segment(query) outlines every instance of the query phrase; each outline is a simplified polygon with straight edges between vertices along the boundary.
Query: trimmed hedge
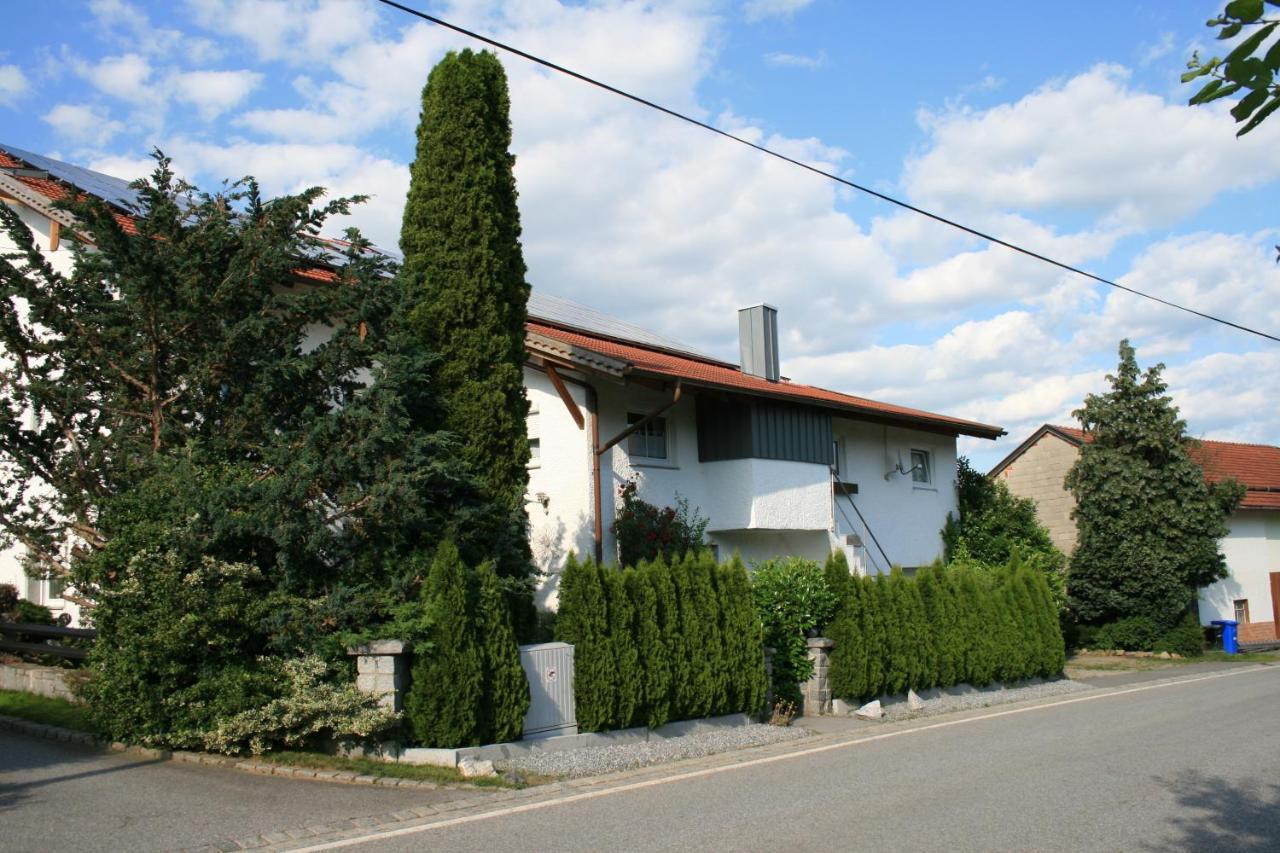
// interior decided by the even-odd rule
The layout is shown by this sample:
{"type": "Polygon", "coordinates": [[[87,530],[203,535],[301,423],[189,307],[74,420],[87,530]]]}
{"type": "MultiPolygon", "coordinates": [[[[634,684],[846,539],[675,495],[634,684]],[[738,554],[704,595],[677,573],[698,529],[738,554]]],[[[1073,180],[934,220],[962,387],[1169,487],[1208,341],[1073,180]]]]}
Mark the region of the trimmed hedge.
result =
{"type": "Polygon", "coordinates": [[[863,700],[913,689],[950,686],[964,681],[980,687],[994,680],[1011,681],[1059,674],[1066,662],[1055,602],[1043,576],[1015,559],[1008,565],[989,571],[969,566],[925,567],[910,579],[899,570],[872,578],[851,578],[844,586],[842,603],[827,632],[835,644],[829,665],[834,695],[847,699],[863,700]]]}
{"type": "Polygon", "coordinates": [[[762,710],[766,691],[761,626],[754,609],[746,570],[738,559],[719,567],[709,552],[691,553],[668,564],[660,559],[626,570],[569,559],[561,579],[556,638],[575,646],[574,686],[579,729],[591,732],[638,726],[657,727],[669,721],[762,710]]]}

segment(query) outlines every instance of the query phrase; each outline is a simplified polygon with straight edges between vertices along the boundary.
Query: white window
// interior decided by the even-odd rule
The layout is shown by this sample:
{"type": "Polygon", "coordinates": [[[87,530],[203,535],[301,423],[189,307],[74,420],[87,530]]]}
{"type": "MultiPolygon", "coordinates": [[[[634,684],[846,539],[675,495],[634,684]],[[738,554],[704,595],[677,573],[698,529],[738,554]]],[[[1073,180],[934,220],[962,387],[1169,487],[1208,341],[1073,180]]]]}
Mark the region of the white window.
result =
{"type": "MultiPolygon", "coordinates": [[[[628,436],[628,455],[635,458],[661,460],[665,461],[669,459],[667,421],[665,417],[652,417],[628,436]]],[[[631,426],[643,420],[645,416],[637,413],[627,413],[627,425],[631,426]]]]}
{"type": "Polygon", "coordinates": [[[1248,602],[1246,599],[1234,600],[1234,620],[1242,624],[1250,622],[1249,617],[1248,602]]]}
{"type": "Polygon", "coordinates": [[[912,449],[910,455],[912,480],[914,484],[926,486],[932,484],[932,477],[931,454],[926,450],[912,449]]]}

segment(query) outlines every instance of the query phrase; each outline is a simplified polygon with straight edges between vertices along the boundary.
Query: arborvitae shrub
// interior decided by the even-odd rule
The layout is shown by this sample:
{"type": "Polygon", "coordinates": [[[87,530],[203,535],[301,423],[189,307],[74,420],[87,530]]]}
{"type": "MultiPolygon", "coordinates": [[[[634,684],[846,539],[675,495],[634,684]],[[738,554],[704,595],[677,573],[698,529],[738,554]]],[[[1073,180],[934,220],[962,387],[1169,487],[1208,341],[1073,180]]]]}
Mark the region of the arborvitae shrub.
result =
{"type": "Polygon", "coordinates": [[[591,560],[581,564],[571,555],[562,574],[559,595],[559,616],[556,623],[557,640],[574,645],[574,684],[577,721],[580,728],[588,732],[604,731],[612,727],[614,716],[613,698],[615,694],[613,652],[607,626],[607,608],[599,571],[591,560]]]}
{"type": "Polygon", "coordinates": [[[683,717],[679,699],[687,694],[690,675],[686,652],[686,641],[682,629],[681,613],[678,598],[678,590],[671,565],[659,558],[641,569],[654,593],[658,630],[667,665],[667,685],[665,694],[651,696],[651,726],[683,717]]]}
{"type": "Polygon", "coordinates": [[[475,613],[475,633],[481,656],[483,677],[479,741],[483,743],[502,743],[518,739],[522,732],[524,718],[530,703],[528,679],[521,664],[519,650],[511,623],[509,610],[492,563],[484,562],[475,571],[476,598],[475,613]]]}
{"type": "Polygon", "coordinates": [[[637,725],[659,726],[669,721],[733,712],[757,712],[763,704],[764,680],[761,634],[745,570],[740,562],[719,568],[709,554],[689,554],[670,566],[659,560],[625,571],[569,560],[561,581],[557,639],[575,645],[575,688],[579,727],[590,732],[637,725]]]}
{"type": "Polygon", "coordinates": [[[430,619],[430,650],[417,656],[412,669],[412,683],[406,699],[406,715],[417,741],[431,747],[451,748],[480,744],[478,711],[483,696],[482,655],[475,643],[468,605],[468,584],[466,570],[456,547],[448,540],[439,546],[422,589],[422,598],[430,619]]]}
{"type": "Polygon", "coordinates": [[[908,652],[908,686],[917,691],[937,684],[937,655],[932,627],[929,623],[918,581],[912,579],[904,579],[902,594],[905,639],[908,652]]]}
{"type": "Polygon", "coordinates": [[[882,575],[875,577],[864,577],[861,581],[861,597],[864,605],[863,618],[867,650],[867,658],[865,695],[876,696],[886,692],[887,662],[889,652],[887,638],[888,622],[890,614],[886,580],[882,575]]]}
{"type": "Polygon", "coordinates": [[[623,579],[633,610],[633,628],[639,660],[641,680],[641,700],[636,712],[636,725],[647,725],[654,729],[670,720],[671,673],[668,652],[663,642],[662,627],[658,614],[657,596],[651,580],[649,567],[645,565],[639,568],[627,568],[623,574],[623,579]]]}
{"type": "Polygon", "coordinates": [[[842,602],[827,634],[835,643],[831,654],[829,676],[834,695],[854,699],[860,699],[868,696],[868,619],[867,608],[863,600],[865,587],[860,578],[853,577],[845,584],[842,602]]]}
{"type": "MultiPolygon", "coordinates": [[[[824,574],[829,589],[839,603],[845,600],[848,587],[856,580],[850,571],[846,556],[842,550],[832,551],[824,565],[824,574]]],[[[829,636],[829,632],[825,632],[825,626],[821,626],[824,630],[824,636],[829,636]]]]}
{"type": "Polygon", "coordinates": [[[877,583],[882,586],[887,618],[886,623],[885,692],[892,695],[903,692],[909,684],[913,666],[911,642],[908,626],[910,621],[905,591],[906,580],[901,570],[896,566],[888,576],[878,576],[877,583]]]}
{"type": "Polygon", "coordinates": [[[627,727],[638,723],[637,716],[642,709],[643,679],[635,630],[635,611],[626,587],[622,571],[609,567],[599,567],[607,602],[609,636],[613,657],[614,674],[613,724],[618,727],[627,727]]]}
{"type": "Polygon", "coordinates": [[[763,658],[763,637],[761,624],[753,604],[749,577],[741,559],[735,554],[730,562],[719,567],[717,591],[720,604],[723,651],[728,682],[724,712],[740,711],[754,713],[764,709],[767,684],[763,658]]]}

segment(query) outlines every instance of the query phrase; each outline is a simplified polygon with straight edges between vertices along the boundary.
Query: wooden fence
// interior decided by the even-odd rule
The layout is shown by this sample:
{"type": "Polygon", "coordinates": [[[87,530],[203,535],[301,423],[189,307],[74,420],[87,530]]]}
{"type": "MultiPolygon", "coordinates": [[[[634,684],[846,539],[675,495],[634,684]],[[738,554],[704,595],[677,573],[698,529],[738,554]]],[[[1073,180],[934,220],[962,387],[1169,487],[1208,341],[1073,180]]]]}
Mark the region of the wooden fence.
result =
{"type": "Polygon", "coordinates": [[[56,641],[68,639],[84,639],[92,642],[98,634],[95,630],[41,624],[0,621],[0,650],[27,655],[50,655],[69,660],[81,661],[87,658],[88,648],[66,645],[56,641]],[[31,642],[34,638],[40,642],[31,642]]]}

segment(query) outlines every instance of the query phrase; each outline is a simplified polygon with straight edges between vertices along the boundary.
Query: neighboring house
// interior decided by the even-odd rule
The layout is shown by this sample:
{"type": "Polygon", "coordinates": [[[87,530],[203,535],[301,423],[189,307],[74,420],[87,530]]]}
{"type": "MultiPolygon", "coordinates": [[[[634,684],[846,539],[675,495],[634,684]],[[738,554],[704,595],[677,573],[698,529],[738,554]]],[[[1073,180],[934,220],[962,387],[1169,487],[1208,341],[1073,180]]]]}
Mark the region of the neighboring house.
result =
{"type": "MultiPolygon", "coordinates": [[[[610,531],[619,487],[635,477],[641,498],[663,506],[683,497],[709,520],[708,537],[724,558],[737,551],[749,562],[787,554],[823,559],[835,549],[844,550],[859,572],[887,571],[892,563],[910,568],[933,562],[942,553],[940,531],[949,513],[956,512],[956,439],[960,435],[994,439],[1004,432],[998,427],[856,397],[780,378],[776,311],[762,304],[739,312],[743,367],[698,352],[676,341],[568,301],[535,293],[529,303],[525,381],[530,404],[528,423],[532,454],[528,500],[532,547],[539,567],[548,577],[539,601],[554,606],[559,574],[569,553],[616,560],[616,543],[610,531]]],[[[71,220],[48,205],[74,187],[123,207],[133,195],[124,181],[0,144],[0,198],[17,207],[59,269],[69,269],[70,253],[58,234],[71,220]]],[[[0,555],[0,582],[20,583],[30,598],[59,606],[56,591],[23,577],[15,551],[0,555]]]]}
{"type": "MultiPolygon", "coordinates": [[[[1203,625],[1215,619],[1239,620],[1241,642],[1277,640],[1280,621],[1280,447],[1207,440],[1201,440],[1187,451],[1212,483],[1232,477],[1247,488],[1240,507],[1227,520],[1229,532],[1221,544],[1230,576],[1200,591],[1199,616],[1203,625]]],[[[990,471],[992,476],[1002,478],[1014,494],[1034,499],[1040,519],[1046,525],[1055,544],[1069,555],[1076,545],[1076,527],[1071,515],[1076,500],[1064,487],[1064,479],[1088,436],[1081,429],[1044,424],[990,471]]]]}

